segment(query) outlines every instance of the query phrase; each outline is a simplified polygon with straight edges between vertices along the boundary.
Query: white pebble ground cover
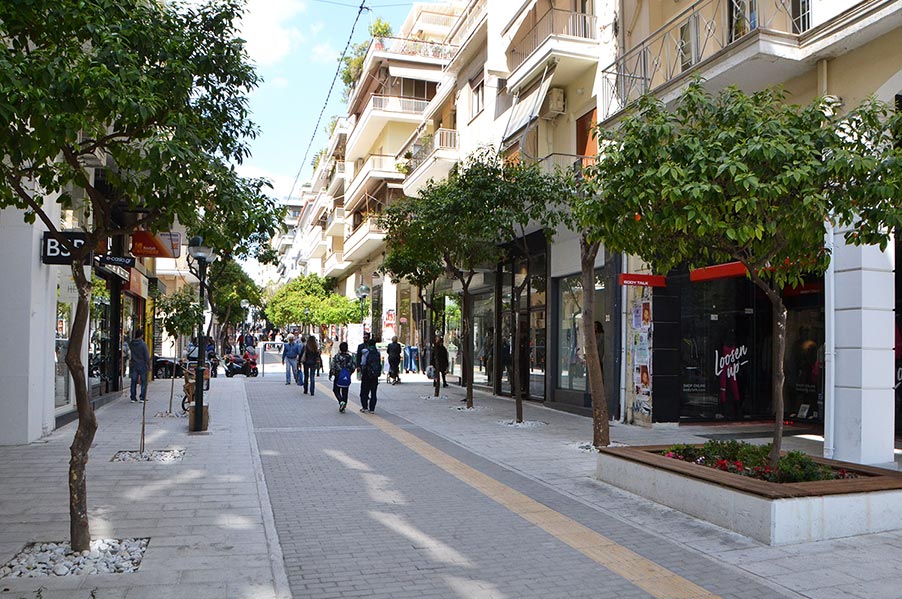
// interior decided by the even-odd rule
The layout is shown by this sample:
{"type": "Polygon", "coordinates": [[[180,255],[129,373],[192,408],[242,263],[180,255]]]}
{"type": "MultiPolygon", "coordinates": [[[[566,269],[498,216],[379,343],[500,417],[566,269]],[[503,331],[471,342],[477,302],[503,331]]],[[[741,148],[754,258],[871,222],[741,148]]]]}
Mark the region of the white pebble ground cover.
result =
{"type": "Polygon", "coordinates": [[[138,451],[120,451],[115,454],[111,461],[116,462],[147,462],[172,463],[181,461],[185,454],[185,449],[177,450],[152,450],[142,453],[138,451]]]}
{"type": "Polygon", "coordinates": [[[96,539],[91,542],[90,550],[79,553],[72,553],[69,542],[30,544],[0,569],[0,578],[28,578],[75,575],[128,573],[138,571],[150,538],[134,538],[132,539],[96,539]]]}

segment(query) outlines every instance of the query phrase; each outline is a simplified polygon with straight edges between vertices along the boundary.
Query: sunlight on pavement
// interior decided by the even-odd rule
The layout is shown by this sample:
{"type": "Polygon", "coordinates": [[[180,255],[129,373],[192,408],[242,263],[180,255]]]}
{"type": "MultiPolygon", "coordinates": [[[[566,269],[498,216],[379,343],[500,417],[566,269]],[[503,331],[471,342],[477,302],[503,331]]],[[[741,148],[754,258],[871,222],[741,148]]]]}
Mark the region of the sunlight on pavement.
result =
{"type": "Polygon", "coordinates": [[[261,450],[260,453],[261,456],[273,457],[277,457],[281,455],[281,452],[274,450],[261,450]]]}
{"type": "Polygon", "coordinates": [[[216,522],[221,528],[237,530],[249,530],[255,528],[258,523],[254,520],[245,516],[235,515],[226,513],[222,513],[217,516],[216,522]]]}
{"type": "Polygon", "coordinates": [[[379,503],[394,504],[407,504],[408,502],[402,493],[399,491],[392,489],[392,482],[390,478],[384,475],[369,473],[365,473],[362,475],[366,485],[368,494],[372,500],[379,503]]]}
{"type": "Polygon", "coordinates": [[[444,579],[450,588],[462,598],[467,599],[506,599],[507,595],[498,590],[496,586],[488,582],[462,578],[454,576],[444,576],[444,579]]]}
{"type": "Polygon", "coordinates": [[[324,449],[324,453],[330,457],[341,463],[348,468],[361,471],[372,472],[372,468],[348,455],[346,452],[340,450],[324,449]]]}
{"type": "Polygon", "coordinates": [[[415,543],[415,547],[427,551],[435,561],[447,564],[452,564],[467,567],[474,567],[470,561],[455,550],[404,521],[402,517],[392,514],[370,511],[370,516],[380,523],[415,543]]]}
{"type": "Polygon", "coordinates": [[[129,491],[125,495],[127,499],[134,501],[144,500],[167,489],[194,481],[203,477],[205,472],[195,469],[191,469],[166,480],[163,480],[141,486],[129,491]]]}

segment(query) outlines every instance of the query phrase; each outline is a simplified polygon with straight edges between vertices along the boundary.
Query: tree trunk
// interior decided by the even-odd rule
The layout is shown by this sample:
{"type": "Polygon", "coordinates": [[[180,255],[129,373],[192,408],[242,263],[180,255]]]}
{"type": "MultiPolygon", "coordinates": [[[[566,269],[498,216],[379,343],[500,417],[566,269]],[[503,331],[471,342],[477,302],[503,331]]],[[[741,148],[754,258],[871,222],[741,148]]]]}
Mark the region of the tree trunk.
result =
{"type": "Polygon", "coordinates": [[[595,319],[594,310],[595,261],[600,246],[599,242],[589,243],[584,235],[580,235],[581,281],[583,292],[582,324],[585,343],[586,367],[592,404],[593,422],[593,446],[597,448],[609,446],[610,442],[610,433],[603,375],[594,326],[595,319]]]}
{"type": "MultiPolygon", "coordinates": [[[[472,326],[471,301],[469,288],[472,277],[471,275],[463,286],[461,313],[461,332],[460,339],[462,350],[462,355],[461,368],[465,371],[472,372],[472,367],[471,336],[472,326]]],[[[466,399],[466,407],[469,409],[473,408],[473,385],[472,376],[465,377],[466,399]]]]}
{"type": "MultiPolygon", "coordinates": [[[[522,347],[520,342],[523,331],[520,315],[520,302],[525,285],[514,285],[512,291],[512,301],[513,335],[514,339],[512,351],[511,384],[511,390],[515,401],[516,423],[523,423],[523,389],[521,389],[521,382],[523,373],[521,371],[522,347]]],[[[527,262],[527,273],[528,271],[528,260],[527,262]]]]}
{"type": "Polygon", "coordinates": [[[232,304],[230,303],[227,308],[227,311],[224,320],[223,326],[220,332],[220,341],[221,355],[226,355],[225,347],[226,341],[228,338],[228,331],[230,327],[230,320],[231,316],[232,304]]]}
{"type": "Polygon", "coordinates": [[[86,465],[88,461],[88,454],[97,429],[97,420],[88,394],[86,370],[81,358],[81,352],[88,323],[91,282],[84,273],[84,266],[76,258],[71,267],[78,294],[75,317],[72,324],[65,360],[70,374],[73,380],[78,416],[78,426],[70,450],[69,485],[70,539],[72,551],[79,552],[89,550],[91,538],[87,507],[86,465]]]}

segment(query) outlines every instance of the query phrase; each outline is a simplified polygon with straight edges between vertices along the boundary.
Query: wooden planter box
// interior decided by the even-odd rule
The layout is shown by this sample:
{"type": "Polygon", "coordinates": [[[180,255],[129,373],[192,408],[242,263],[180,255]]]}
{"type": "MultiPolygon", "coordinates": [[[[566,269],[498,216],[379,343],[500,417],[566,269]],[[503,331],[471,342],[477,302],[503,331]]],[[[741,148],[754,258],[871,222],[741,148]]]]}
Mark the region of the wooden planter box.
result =
{"type": "Polygon", "coordinates": [[[599,480],[770,545],[778,545],[815,541],[902,529],[902,472],[814,457],[818,462],[858,474],[860,478],[785,484],[767,482],[659,455],[670,446],[639,446],[630,447],[602,448],[597,459],[597,476],[599,480]]]}

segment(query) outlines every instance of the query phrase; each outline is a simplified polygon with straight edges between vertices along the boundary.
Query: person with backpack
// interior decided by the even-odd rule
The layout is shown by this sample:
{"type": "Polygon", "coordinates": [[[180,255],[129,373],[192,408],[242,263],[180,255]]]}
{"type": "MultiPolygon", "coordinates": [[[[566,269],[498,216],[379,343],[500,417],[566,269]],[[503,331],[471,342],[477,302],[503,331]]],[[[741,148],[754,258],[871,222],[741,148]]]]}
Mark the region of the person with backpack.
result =
{"type": "Polygon", "coordinates": [[[348,393],[351,382],[351,377],[356,369],[353,356],[348,351],[348,346],[346,342],[339,343],[339,352],[332,356],[330,366],[329,379],[333,381],[333,392],[339,403],[339,412],[344,412],[348,401],[348,393]]]}
{"type": "Polygon", "coordinates": [[[314,393],[316,373],[320,362],[320,354],[315,336],[310,335],[307,339],[299,361],[303,366],[304,386],[304,394],[308,394],[312,396],[314,393]]]}
{"type": "Polygon", "coordinates": [[[363,340],[356,349],[356,362],[355,362],[358,366],[358,379],[362,371],[363,361],[363,353],[368,346],[371,336],[369,332],[363,332],[363,340]]]}
{"type": "Polygon", "coordinates": [[[366,348],[361,352],[362,358],[362,362],[360,367],[361,373],[361,384],[360,395],[362,407],[360,411],[366,413],[374,413],[377,400],[377,390],[379,379],[382,373],[382,368],[381,355],[376,347],[376,343],[373,338],[368,339],[366,348]]]}
{"type": "Polygon", "coordinates": [[[298,385],[302,385],[299,378],[297,358],[301,352],[301,347],[295,341],[295,336],[290,334],[288,337],[288,342],[283,345],[282,356],[282,362],[286,368],[286,385],[290,385],[293,378],[298,385]]]}

